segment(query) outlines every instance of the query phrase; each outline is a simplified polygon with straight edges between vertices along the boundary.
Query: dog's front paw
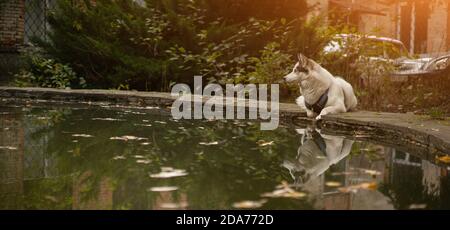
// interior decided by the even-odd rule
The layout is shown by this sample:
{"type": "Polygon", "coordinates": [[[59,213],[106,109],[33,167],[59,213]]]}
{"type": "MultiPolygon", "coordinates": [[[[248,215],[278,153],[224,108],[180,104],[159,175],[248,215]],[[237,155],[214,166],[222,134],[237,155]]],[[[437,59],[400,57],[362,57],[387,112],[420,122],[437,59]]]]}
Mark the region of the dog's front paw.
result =
{"type": "Polygon", "coordinates": [[[322,119],[322,115],[319,115],[315,118],[317,121],[322,119]]]}

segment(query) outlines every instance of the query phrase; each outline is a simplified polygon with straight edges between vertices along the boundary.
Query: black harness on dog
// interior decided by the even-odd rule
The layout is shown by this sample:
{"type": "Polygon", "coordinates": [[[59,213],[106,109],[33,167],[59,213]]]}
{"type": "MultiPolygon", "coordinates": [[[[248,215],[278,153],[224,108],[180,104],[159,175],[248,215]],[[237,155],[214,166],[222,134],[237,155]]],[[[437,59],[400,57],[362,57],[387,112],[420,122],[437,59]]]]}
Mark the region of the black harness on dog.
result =
{"type": "Polygon", "coordinates": [[[305,99],[305,104],[306,108],[307,108],[312,111],[318,114],[322,113],[321,112],[324,108],[328,101],[328,94],[329,90],[328,88],[325,92],[319,99],[316,103],[312,104],[307,103],[305,99]]]}
{"type": "Polygon", "coordinates": [[[312,135],[314,143],[317,145],[322,152],[323,153],[326,155],[326,144],[323,138],[317,131],[313,131],[312,135]]]}

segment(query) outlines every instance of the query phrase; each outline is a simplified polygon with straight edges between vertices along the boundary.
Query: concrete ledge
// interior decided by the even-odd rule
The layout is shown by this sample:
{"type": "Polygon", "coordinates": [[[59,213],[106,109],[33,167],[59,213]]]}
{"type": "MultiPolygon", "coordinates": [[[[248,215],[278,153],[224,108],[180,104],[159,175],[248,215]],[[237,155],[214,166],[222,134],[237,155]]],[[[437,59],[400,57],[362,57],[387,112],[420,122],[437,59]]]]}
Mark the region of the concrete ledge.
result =
{"type": "MultiPolygon", "coordinates": [[[[344,135],[355,139],[368,140],[398,147],[401,146],[406,150],[425,159],[432,160],[438,155],[450,154],[450,127],[448,119],[443,121],[430,120],[424,117],[411,114],[400,114],[371,112],[363,111],[327,116],[320,122],[316,124],[313,120],[305,117],[305,112],[300,109],[296,104],[280,103],[280,117],[283,123],[287,123],[302,126],[309,124],[317,125],[326,133],[340,135],[344,135]]],[[[38,100],[53,101],[71,103],[81,103],[100,104],[132,106],[140,108],[157,106],[163,109],[170,107],[176,98],[167,93],[153,92],[120,91],[112,90],[67,90],[40,88],[26,88],[0,87],[0,105],[6,103],[5,101],[18,99],[25,100],[38,100]]]]}
{"type": "Polygon", "coordinates": [[[444,154],[450,154],[450,126],[448,120],[444,121],[432,120],[428,118],[411,114],[380,113],[376,112],[359,111],[350,113],[328,116],[321,122],[321,127],[324,132],[352,136],[362,140],[369,140],[386,144],[396,147],[401,146],[403,151],[413,153],[421,158],[434,161],[436,156],[444,154]]]}

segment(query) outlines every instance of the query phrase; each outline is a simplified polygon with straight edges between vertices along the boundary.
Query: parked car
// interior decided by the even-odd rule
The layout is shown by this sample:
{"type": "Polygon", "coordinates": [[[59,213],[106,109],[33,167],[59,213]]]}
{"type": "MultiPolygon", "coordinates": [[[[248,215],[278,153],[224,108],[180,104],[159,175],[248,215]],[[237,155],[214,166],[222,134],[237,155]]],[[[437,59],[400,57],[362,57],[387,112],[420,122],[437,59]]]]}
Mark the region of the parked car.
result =
{"type": "Polygon", "coordinates": [[[349,55],[345,52],[364,53],[364,55],[374,62],[378,63],[383,62],[392,64],[395,69],[391,72],[392,80],[395,81],[403,81],[403,76],[413,73],[417,73],[421,71],[427,63],[431,61],[431,58],[413,58],[409,53],[406,47],[401,41],[392,38],[372,36],[365,36],[353,34],[337,34],[334,38],[324,49],[324,53],[327,54],[338,53],[344,56],[349,55]],[[352,44],[357,44],[355,46],[365,50],[362,52],[356,52],[349,47],[352,44]]]}
{"type": "Polygon", "coordinates": [[[388,60],[395,60],[401,58],[409,58],[410,56],[406,48],[402,42],[398,40],[390,38],[373,36],[364,36],[353,34],[337,34],[332,40],[324,49],[324,53],[342,52],[345,50],[349,50],[349,45],[353,45],[359,43],[361,48],[365,48],[364,52],[367,56],[378,59],[380,58],[388,60]]]}

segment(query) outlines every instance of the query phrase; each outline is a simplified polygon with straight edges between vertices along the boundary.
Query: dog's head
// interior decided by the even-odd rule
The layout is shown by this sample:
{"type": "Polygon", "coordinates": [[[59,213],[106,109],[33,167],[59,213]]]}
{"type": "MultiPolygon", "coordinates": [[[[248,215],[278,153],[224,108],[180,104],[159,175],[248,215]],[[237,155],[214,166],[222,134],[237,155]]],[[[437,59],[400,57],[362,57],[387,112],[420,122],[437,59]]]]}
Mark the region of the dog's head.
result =
{"type": "Polygon", "coordinates": [[[294,67],[292,72],[285,76],[284,79],[287,83],[299,82],[309,77],[313,77],[315,74],[316,70],[316,66],[317,64],[312,60],[308,58],[302,54],[298,54],[298,61],[294,67]]]}

